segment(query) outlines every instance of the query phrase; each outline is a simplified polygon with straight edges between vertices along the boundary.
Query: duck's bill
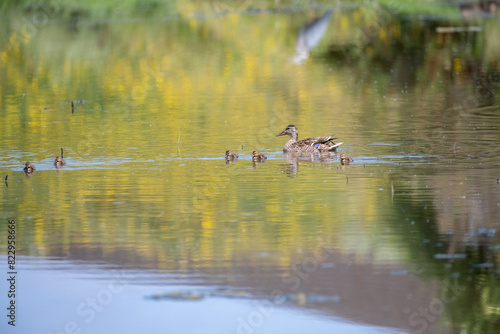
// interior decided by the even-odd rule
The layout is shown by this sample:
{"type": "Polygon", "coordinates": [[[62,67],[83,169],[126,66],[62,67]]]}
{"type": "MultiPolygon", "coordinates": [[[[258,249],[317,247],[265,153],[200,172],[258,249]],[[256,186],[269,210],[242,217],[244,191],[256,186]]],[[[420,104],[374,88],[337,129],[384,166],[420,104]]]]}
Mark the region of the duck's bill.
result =
{"type": "Polygon", "coordinates": [[[286,135],[286,132],[284,131],[280,133],[275,136],[278,136],[286,135]]]}

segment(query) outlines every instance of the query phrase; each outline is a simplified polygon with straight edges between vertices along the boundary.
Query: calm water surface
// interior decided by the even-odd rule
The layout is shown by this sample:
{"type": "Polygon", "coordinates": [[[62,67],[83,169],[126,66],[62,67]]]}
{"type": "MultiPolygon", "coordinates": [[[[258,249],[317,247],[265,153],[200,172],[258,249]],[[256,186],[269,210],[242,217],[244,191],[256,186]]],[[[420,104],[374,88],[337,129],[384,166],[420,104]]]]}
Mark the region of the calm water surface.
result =
{"type": "MultiPolygon", "coordinates": [[[[0,172],[9,178],[1,190],[1,264],[7,277],[7,220],[16,220],[17,322],[13,329],[2,316],[1,333],[135,333],[140,332],[217,333],[495,333],[500,327],[499,257],[500,179],[500,106],[500,44],[497,37],[498,17],[480,21],[481,33],[437,34],[436,26],[465,25],[459,18],[412,19],[393,11],[347,8],[333,11],[267,12],[167,19],[78,22],[76,28],[54,19],[25,36],[15,18],[2,25],[0,62],[0,172]],[[300,138],[333,134],[344,143],[338,151],[354,158],[352,165],[340,166],[338,155],[293,158],[282,154],[285,137],[275,137],[289,124],[296,124],[300,138]],[[58,170],[52,165],[62,146],[67,165],[58,170]],[[241,155],[238,161],[228,164],[223,158],[227,148],[241,155]],[[251,157],[253,149],[267,155],[267,162],[253,163],[251,157]],[[36,166],[36,173],[27,176],[22,170],[25,160],[36,166]]],[[[6,279],[1,280],[3,311],[8,304],[6,279]]]]}

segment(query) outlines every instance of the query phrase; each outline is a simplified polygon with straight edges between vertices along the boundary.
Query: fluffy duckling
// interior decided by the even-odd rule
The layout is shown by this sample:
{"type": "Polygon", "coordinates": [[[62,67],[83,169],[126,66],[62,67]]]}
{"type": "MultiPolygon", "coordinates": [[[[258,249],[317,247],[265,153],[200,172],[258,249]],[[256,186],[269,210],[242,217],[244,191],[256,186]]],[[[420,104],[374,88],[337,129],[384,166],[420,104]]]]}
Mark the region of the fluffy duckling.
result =
{"type": "Polygon", "coordinates": [[[61,148],[61,156],[57,156],[54,161],[54,166],[56,167],[60,167],[65,165],[66,164],[64,160],[63,159],[63,148],[61,148]]]}
{"type": "Polygon", "coordinates": [[[256,151],[253,151],[252,154],[253,155],[252,160],[256,162],[264,162],[267,158],[264,154],[260,154],[256,151]]]}
{"type": "Polygon", "coordinates": [[[225,159],[227,165],[233,164],[232,163],[237,161],[238,157],[238,155],[234,153],[227,149],[225,159]]]}
{"type": "Polygon", "coordinates": [[[348,165],[352,162],[355,161],[350,157],[344,156],[346,155],[342,153],[340,156],[340,159],[341,165],[348,165]]]}
{"type": "Polygon", "coordinates": [[[234,153],[229,150],[227,150],[226,153],[226,159],[231,160],[238,159],[238,155],[234,153]]]}
{"type": "Polygon", "coordinates": [[[28,160],[25,164],[25,166],[23,170],[26,173],[33,173],[35,170],[35,166],[30,164],[30,163],[28,160]]]}

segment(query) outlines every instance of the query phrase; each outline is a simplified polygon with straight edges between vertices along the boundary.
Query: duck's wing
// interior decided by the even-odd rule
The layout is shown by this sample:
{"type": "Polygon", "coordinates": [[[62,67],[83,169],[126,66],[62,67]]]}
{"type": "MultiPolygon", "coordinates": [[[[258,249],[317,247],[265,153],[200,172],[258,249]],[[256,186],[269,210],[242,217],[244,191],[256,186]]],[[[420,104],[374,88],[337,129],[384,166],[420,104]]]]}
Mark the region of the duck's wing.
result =
{"type": "Polygon", "coordinates": [[[343,144],[343,142],[335,143],[331,141],[327,141],[326,143],[320,143],[314,144],[315,147],[320,150],[336,151],[336,148],[342,144],[343,144]]]}
{"type": "Polygon", "coordinates": [[[332,136],[326,136],[309,138],[298,141],[297,144],[298,144],[306,146],[311,146],[319,144],[326,144],[330,142],[332,140],[337,138],[333,138],[333,134],[332,136]]]}
{"type": "Polygon", "coordinates": [[[322,151],[335,151],[337,147],[341,145],[342,143],[343,142],[338,143],[334,143],[333,140],[335,139],[332,134],[331,136],[317,137],[305,139],[298,142],[301,146],[310,146],[322,151]]]}

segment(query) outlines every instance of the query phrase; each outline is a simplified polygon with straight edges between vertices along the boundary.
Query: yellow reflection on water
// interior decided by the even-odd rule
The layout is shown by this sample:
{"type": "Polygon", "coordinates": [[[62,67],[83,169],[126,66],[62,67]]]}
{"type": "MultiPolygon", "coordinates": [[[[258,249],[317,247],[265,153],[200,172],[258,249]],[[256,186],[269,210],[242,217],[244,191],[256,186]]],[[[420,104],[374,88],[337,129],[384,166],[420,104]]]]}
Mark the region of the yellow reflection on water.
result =
{"type": "MultiPolygon", "coordinates": [[[[334,28],[317,47],[324,54],[337,43],[352,41],[363,59],[351,67],[347,66],[351,60],[315,58],[299,66],[291,60],[295,50],[295,37],[304,19],[277,15],[259,15],[256,25],[254,17],[233,15],[199,21],[152,22],[82,25],[77,32],[51,25],[41,28],[35,39],[21,39],[14,31],[6,40],[7,46],[1,53],[2,87],[2,149],[9,152],[10,186],[2,191],[2,199],[10,198],[11,212],[34,227],[25,231],[33,242],[28,249],[38,254],[49,254],[60,246],[63,254],[71,252],[71,244],[96,245],[107,253],[118,247],[128,247],[148,259],[193,264],[220,258],[228,261],[236,252],[270,251],[283,266],[298,249],[314,247],[318,237],[327,236],[327,242],[334,248],[361,254],[374,254],[375,261],[387,261],[389,253],[404,260],[405,251],[394,252],[404,240],[386,225],[396,217],[387,177],[380,174],[377,166],[366,169],[356,163],[344,170],[338,168],[338,156],[320,164],[308,161],[298,163],[299,172],[291,176],[285,172],[293,169],[280,153],[285,141],[274,136],[288,124],[297,124],[301,138],[335,133],[346,150],[365,156],[378,156],[367,143],[391,140],[397,144],[407,141],[422,143],[431,150],[422,153],[444,154],[446,148],[427,136],[428,123],[422,121],[406,126],[409,110],[415,118],[426,119],[433,110],[426,105],[438,105],[435,110],[447,107],[429,82],[442,80],[431,69],[449,62],[449,54],[431,48],[431,55],[422,62],[422,85],[411,95],[406,93],[403,82],[394,83],[387,73],[369,71],[372,57],[393,57],[389,41],[402,36],[400,22],[386,22],[368,39],[352,29],[353,25],[366,25],[370,20],[363,8],[350,13],[336,12],[332,24],[334,28]],[[27,181],[16,166],[28,159],[37,166],[37,172],[27,181]],[[248,155],[255,149],[269,154],[269,160],[254,167],[248,155]],[[61,146],[68,164],[58,173],[51,165],[61,146]],[[222,156],[228,148],[242,156],[236,163],[226,165],[222,156]],[[75,104],[74,114],[68,101],[86,102],[75,104]]],[[[462,68],[463,59],[454,58],[453,69],[462,68]]],[[[406,154],[395,148],[391,153],[406,154]]]]}

